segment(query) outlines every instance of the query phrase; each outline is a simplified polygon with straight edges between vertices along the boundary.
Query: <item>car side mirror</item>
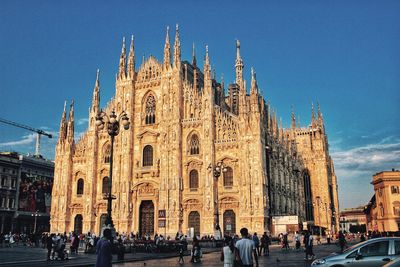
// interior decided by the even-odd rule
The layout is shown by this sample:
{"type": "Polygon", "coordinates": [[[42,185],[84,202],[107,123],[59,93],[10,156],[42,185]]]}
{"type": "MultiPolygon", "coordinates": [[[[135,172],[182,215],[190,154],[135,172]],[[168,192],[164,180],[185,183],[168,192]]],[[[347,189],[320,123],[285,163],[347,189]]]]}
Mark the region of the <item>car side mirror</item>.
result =
{"type": "Polygon", "coordinates": [[[362,259],[363,256],[362,255],[360,252],[357,252],[355,259],[358,260],[362,259]]]}

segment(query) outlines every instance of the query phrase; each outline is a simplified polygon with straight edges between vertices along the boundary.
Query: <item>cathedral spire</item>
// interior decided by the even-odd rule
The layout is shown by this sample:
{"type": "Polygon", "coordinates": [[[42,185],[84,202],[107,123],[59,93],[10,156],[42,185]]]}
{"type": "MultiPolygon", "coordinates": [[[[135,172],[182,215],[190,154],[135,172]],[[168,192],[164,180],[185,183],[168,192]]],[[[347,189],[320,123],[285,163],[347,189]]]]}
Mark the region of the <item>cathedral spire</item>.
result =
{"type": "Polygon", "coordinates": [[[206,51],[204,67],[204,81],[211,80],[211,68],[209,58],[208,49],[208,45],[206,45],[206,51]]]}
{"type": "Polygon", "coordinates": [[[100,100],[100,90],[99,73],[99,69],[97,69],[97,72],[95,84],[93,92],[92,105],[91,109],[97,116],[98,110],[99,112],[100,100]]]}
{"type": "Polygon", "coordinates": [[[170,69],[171,64],[170,59],[171,61],[170,49],[170,45],[169,30],[169,26],[167,26],[166,38],[165,42],[164,51],[164,68],[168,69],[169,67],[170,69]]]}
{"type": "Polygon", "coordinates": [[[312,102],[311,111],[311,124],[313,128],[315,125],[315,117],[314,106],[312,102]]]}
{"type": "Polygon", "coordinates": [[[176,32],[175,36],[174,51],[174,67],[179,68],[181,64],[181,50],[180,46],[179,31],[179,26],[180,25],[176,24],[176,32]]]}
{"type": "Polygon", "coordinates": [[[317,105],[318,109],[317,107],[318,111],[317,115],[318,113],[318,121],[322,126],[323,122],[323,117],[320,109],[320,105],[318,101],[317,105]]]}
{"type": "Polygon", "coordinates": [[[123,42],[121,52],[120,60],[119,65],[119,69],[118,76],[121,80],[122,79],[126,78],[126,52],[125,41],[125,37],[123,37],[123,42]]]}
{"type": "Polygon", "coordinates": [[[236,73],[236,85],[237,83],[240,87],[240,90],[244,90],[243,85],[243,68],[244,68],[243,64],[243,60],[241,59],[240,50],[240,41],[238,40],[236,40],[236,59],[235,63],[236,73]]]}
{"type": "Polygon", "coordinates": [[[74,139],[74,101],[73,99],[70,105],[69,117],[68,119],[67,140],[69,143],[73,143],[74,139]]]}
{"type": "Polygon", "coordinates": [[[258,94],[258,86],[256,78],[256,74],[253,67],[251,69],[251,86],[250,93],[251,95],[256,94],[258,94]]]}
{"type": "Polygon", "coordinates": [[[58,142],[63,142],[66,137],[67,129],[66,112],[66,100],[64,103],[64,107],[60,124],[59,138],[58,142]]]}
{"type": "Polygon", "coordinates": [[[292,105],[292,108],[291,117],[292,115],[291,120],[291,125],[292,129],[295,129],[296,127],[296,122],[294,110],[293,106],[292,105]]]}
{"type": "Polygon", "coordinates": [[[195,51],[195,45],[193,41],[192,54],[192,64],[195,69],[197,67],[197,63],[195,51]]]}
{"type": "Polygon", "coordinates": [[[133,78],[135,71],[135,63],[134,46],[134,37],[132,34],[131,39],[130,50],[128,60],[128,77],[133,78]]]}

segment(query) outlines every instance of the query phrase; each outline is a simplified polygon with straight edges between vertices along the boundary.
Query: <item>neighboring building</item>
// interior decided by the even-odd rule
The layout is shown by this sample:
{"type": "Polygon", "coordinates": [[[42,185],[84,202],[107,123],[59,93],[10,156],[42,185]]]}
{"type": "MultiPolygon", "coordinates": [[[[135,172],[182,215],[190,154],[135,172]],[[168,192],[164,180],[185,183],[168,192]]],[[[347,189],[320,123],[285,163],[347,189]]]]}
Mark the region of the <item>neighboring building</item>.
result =
{"type": "Polygon", "coordinates": [[[378,231],[377,218],[376,199],[375,195],[373,195],[373,196],[367,205],[365,206],[364,211],[364,212],[366,216],[366,225],[367,231],[378,231]]]}
{"type": "Polygon", "coordinates": [[[364,212],[364,206],[360,206],[360,207],[344,209],[344,210],[340,212],[340,230],[343,231],[350,232],[350,228],[352,225],[355,226],[360,226],[365,225],[366,227],[367,221],[366,215],[364,212]]]}
{"type": "MultiPolygon", "coordinates": [[[[119,133],[115,138],[113,162],[113,180],[112,193],[116,198],[112,204],[113,218],[116,229],[121,232],[160,233],[172,236],[179,231],[187,233],[190,228],[196,234],[215,234],[215,229],[220,225],[223,233],[238,233],[241,227],[247,227],[252,232],[263,232],[268,229],[272,231],[274,221],[288,221],[311,227],[315,226],[314,214],[319,214],[318,208],[326,207],[327,219],[316,221],[327,229],[338,224],[330,223],[338,209],[336,179],[329,153],[322,117],[317,122],[313,119],[309,137],[310,142],[290,141],[299,138],[294,135],[289,138],[282,126],[278,126],[276,115],[260,94],[255,73],[251,72],[250,92],[248,92],[243,75],[244,64],[240,54],[240,42],[236,46],[236,82],[228,86],[228,92],[225,96],[224,82],[218,82],[213,74],[207,47],[203,72],[198,68],[194,51],[191,63],[181,60],[179,33],[177,28],[172,59],[168,32],[165,43],[163,64],[151,56],[136,71],[133,39],[127,56],[124,40],[116,80],[116,94],[103,110],[108,114],[114,110],[118,114],[126,110],[131,122],[131,129],[119,133]],[[226,166],[218,179],[213,178],[213,170],[219,164],[226,166]],[[320,206],[313,205],[318,197],[320,206]]],[[[97,74],[89,116],[88,129],[76,144],[74,140],[74,107],[71,103],[68,119],[65,105],[61,121],[59,138],[56,149],[55,175],[51,214],[51,232],[99,232],[107,216],[107,204],[103,197],[108,194],[110,158],[110,138],[105,127],[101,131],[95,127],[96,117],[100,110],[100,94],[99,77],[97,74]]]]}
{"type": "Polygon", "coordinates": [[[15,153],[0,153],[0,233],[7,233],[11,231],[15,228],[14,219],[15,213],[17,209],[17,194],[18,188],[17,183],[19,175],[20,169],[20,163],[18,155],[15,153]]]}
{"type": "Polygon", "coordinates": [[[368,230],[383,232],[389,232],[400,231],[400,190],[399,192],[400,184],[400,171],[394,169],[391,171],[383,171],[373,175],[373,179],[371,183],[374,187],[375,194],[373,199],[367,206],[366,210],[368,221],[368,230]]]}
{"type": "Polygon", "coordinates": [[[50,227],[49,222],[50,218],[51,192],[54,170],[54,163],[41,157],[30,156],[21,155],[14,152],[0,152],[1,185],[0,190],[1,198],[1,203],[0,210],[2,214],[0,232],[7,232],[11,231],[16,232],[27,233],[49,231],[50,227]]]}

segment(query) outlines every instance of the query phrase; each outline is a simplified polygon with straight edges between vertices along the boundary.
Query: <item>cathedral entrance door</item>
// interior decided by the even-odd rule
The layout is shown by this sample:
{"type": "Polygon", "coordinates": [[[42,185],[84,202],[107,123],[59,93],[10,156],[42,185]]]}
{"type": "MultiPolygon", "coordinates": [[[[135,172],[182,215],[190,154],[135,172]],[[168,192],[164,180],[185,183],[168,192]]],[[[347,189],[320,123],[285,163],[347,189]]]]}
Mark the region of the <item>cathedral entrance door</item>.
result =
{"type": "Polygon", "coordinates": [[[79,214],[75,216],[74,225],[74,232],[77,234],[81,234],[82,232],[82,221],[83,219],[81,214],[79,214]]]}
{"type": "Polygon", "coordinates": [[[151,237],[154,233],[154,205],[152,201],[151,200],[141,201],[139,216],[139,234],[143,236],[148,233],[151,237]]]}
{"type": "Polygon", "coordinates": [[[194,234],[195,236],[199,236],[200,234],[200,216],[198,212],[197,211],[193,211],[189,213],[188,222],[188,227],[190,228],[194,228],[194,234]]]}
{"type": "Polygon", "coordinates": [[[236,223],[235,214],[233,210],[226,210],[223,214],[223,219],[224,235],[228,235],[235,234],[236,232],[236,223]]]}

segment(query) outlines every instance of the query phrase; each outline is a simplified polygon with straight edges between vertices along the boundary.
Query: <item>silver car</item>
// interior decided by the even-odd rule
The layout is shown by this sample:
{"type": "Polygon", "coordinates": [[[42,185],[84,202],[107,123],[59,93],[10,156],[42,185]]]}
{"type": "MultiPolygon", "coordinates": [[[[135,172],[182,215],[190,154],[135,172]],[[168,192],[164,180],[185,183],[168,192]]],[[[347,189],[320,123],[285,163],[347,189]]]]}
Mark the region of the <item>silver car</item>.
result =
{"type": "Polygon", "coordinates": [[[391,261],[394,260],[400,256],[400,238],[394,237],[383,237],[381,238],[377,238],[362,242],[352,246],[347,249],[342,253],[334,253],[326,257],[313,261],[311,265],[313,266],[328,267],[365,267],[369,266],[374,267],[382,266],[391,261]]]}

